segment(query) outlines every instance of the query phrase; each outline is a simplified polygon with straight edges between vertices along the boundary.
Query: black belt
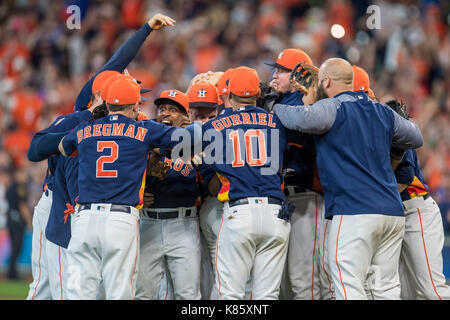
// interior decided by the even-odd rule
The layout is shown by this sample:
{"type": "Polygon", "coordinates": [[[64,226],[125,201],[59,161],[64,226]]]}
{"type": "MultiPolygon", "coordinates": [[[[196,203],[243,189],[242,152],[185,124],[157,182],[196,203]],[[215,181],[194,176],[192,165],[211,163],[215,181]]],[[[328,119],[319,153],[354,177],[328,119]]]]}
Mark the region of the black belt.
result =
{"type": "MultiPolygon", "coordinates": [[[[124,205],[120,205],[112,204],[109,211],[122,212],[130,214],[131,212],[131,206],[124,205]]],[[[91,208],[91,204],[80,204],[78,212],[79,211],[86,210],[90,210],[91,208]]]]}
{"type": "MultiPolygon", "coordinates": [[[[144,215],[150,218],[157,219],[175,219],[179,217],[179,211],[169,211],[165,212],[151,211],[147,209],[143,209],[142,211],[144,215]]],[[[184,217],[190,217],[194,210],[190,209],[186,209],[184,217]]]]}
{"type": "Polygon", "coordinates": [[[44,192],[45,196],[48,197],[49,195],[49,190],[47,187],[44,192]]]}
{"type": "MultiPolygon", "coordinates": [[[[249,204],[249,202],[248,198],[240,198],[242,199],[232,200],[234,201],[229,201],[229,207],[231,207],[239,205],[244,205],[249,204]]],[[[283,203],[283,201],[277,198],[269,197],[267,203],[270,204],[275,204],[282,205],[283,203]]]]}
{"type": "Polygon", "coordinates": [[[431,196],[430,193],[427,193],[427,194],[423,196],[424,201],[425,200],[429,198],[431,196]]]}
{"type": "Polygon", "coordinates": [[[284,191],[285,196],[288,196],[300,193],[308,192],[309,190],[305,188],[297,186],[290,186],[288,187],[294,188],[294,194],[290,194],[290,191],[288,190],[287,186],[285,186],[284,191]]]}

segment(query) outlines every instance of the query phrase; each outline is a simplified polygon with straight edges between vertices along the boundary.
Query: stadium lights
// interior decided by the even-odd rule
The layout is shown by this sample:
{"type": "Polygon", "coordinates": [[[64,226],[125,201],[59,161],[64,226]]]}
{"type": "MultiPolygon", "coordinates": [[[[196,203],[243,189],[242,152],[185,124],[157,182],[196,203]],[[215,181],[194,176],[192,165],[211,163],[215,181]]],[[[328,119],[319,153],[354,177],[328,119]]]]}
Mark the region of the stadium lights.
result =
{"type": "Polygon", "coordinates": [[[345,31],[344,27],[338,24],[335,24],[331,26],[331,35],[335,38],[339,39],[345,36],[345,31]]]}

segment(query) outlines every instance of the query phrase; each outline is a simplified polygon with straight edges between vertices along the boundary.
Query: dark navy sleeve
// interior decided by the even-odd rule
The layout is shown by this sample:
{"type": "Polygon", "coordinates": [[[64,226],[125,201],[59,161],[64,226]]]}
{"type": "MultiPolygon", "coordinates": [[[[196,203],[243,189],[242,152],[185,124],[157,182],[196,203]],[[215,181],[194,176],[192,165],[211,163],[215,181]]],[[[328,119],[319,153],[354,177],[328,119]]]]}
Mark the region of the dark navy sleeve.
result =
{"type": "Polygon", "coordinates": [[[76,100],[74,109],[78,111],[86,108],[89,103],[92,93],[92,85],[96,76],[103,71],[108,70],[117,71],[121,73],[134,58],[144,42],[153,29],[146,23],[138,30],[126,41],[125,41],[115,53],[101,69],[86,83],[80,92],[76,100]]]}
{"type": "Polygon", "coordinates": [[[410,148],[409,150],[407,150],[401,162],[397,168],[395,172],[396,179],[399,184],[409,185],[413,182],[415,174],[415,169],[413,156],[412,151],[410,148]]]}
{"type": "Polygon", "coordinates": [[[28,153],[28,157],[30,161],[35,162],[43,160],[49,157],[54,154],[59,154],[58,146],[61,139],[69,132],[62,132],[60,133],[50,133],[41,137],[35,144],[33,149],[29,149],[28,153]]]}
{"type": "Polygon", "coordinates": [[[198,166],[197,171],[200,176],[200,186],[202,197],[206,197],[209,193],[208,188],[209,183],[211,180],[216,174],[216,173],[213,167],[204,163],[202,163],[198,166]]]}
{"type": "Polygon", "coordinates": [[[77,137],[77,130],[83,126],[81,125],[65,135],[62,141],[63,151],[64,149],[65,156],[69,156],[78,148],[77,137]]]}
{"type": "Polygon", "coordinates": [[[62,136],[57,134],[62,133],[66,134],[81,122],[89,120],[92,116],[91,112],[85,109],[84,111],[78,112],[63,116],[58,117],[49,127],[36,133],[33,137],[27,155],[29,160],[33,162],[38,162],[44,160],[53,153],[57,153],[57,144],[55,150],[54,148],[54,144],[58,139],[57,143],[61,140],[62,136]]]}

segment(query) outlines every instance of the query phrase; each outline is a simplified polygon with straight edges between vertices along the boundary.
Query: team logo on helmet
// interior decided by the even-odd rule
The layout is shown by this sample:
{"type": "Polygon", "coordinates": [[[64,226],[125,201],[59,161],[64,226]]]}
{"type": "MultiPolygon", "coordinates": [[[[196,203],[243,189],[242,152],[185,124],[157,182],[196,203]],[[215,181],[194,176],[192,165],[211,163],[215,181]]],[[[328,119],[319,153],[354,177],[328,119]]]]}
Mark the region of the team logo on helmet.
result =
{"type": "Polygon", "coordinates": [[[280,52],[277,59],[281,59],[281,57],[282,57],[284,53],[282,52],[280,52]]]}
{"type": "Polygon", "coordinates": [[[199,99],[200,98],[206,98],[206,93],[208,92],[203,89],[200,89],[202,90],[197,91],[199,99]]]}
{"type": "Polygon", "coordinates": [[[176,97],[177,93],[176,91],[172,90],[171,90],[168,95],[170,97],[176,97]]]}

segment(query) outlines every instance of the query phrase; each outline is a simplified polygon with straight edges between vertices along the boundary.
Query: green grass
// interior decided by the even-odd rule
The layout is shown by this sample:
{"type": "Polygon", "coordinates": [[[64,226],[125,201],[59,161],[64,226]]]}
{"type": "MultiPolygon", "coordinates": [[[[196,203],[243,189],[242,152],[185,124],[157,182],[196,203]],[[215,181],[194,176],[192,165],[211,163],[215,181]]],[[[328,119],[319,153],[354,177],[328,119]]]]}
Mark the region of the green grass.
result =
{"type": "Polygon", "coordinates": [[[5,281],[0,281],[0,300],[25,300],[27,296],[29,288],[30,281],[16,280],[18,281],[9,281],[3,280],[5,281]]]}

